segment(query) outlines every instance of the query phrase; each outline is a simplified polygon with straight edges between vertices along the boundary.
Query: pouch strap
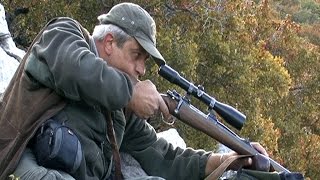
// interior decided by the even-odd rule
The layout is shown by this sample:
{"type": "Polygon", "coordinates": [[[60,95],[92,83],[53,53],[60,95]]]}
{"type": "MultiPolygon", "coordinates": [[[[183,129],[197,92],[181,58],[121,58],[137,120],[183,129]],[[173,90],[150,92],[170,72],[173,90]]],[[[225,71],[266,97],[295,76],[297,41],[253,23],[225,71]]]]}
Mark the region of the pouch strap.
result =
{"type": "Polygon", "coordinates": [[[219,179],[231,164],[235,161],[242,158],[252,157],[252,155],[236,155],[232,156],[228,158],[217,168],[209,175],[204,179],[206,180],[215,180],[219,179]]]}
{"type": "Polygon", "coordinates": [[[101,107],[102,112],[104,115],[106,119],[107,123],[107,133],[112,150],[115,167],[115,180],[122,180],[121,166],[120,161],[120,155],[118,146],[116,141],[114,128],[113,127],[113,123],[111,115],[111,112],[107,111],[104,107],[101,107]]]}

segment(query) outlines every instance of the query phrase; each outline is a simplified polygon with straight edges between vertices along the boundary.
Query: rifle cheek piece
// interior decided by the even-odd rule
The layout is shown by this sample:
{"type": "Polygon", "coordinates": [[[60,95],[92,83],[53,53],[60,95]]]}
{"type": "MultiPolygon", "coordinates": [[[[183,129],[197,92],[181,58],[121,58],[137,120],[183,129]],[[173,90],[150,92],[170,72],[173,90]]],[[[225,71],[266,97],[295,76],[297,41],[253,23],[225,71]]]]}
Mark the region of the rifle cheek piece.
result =
{"type": "Polygon", "coordinates": [[[177,85],[186,91],[187,91],[188,96],[190,94],[192,95],[201,101],[208,105],[209,109],[212,109],[219,115],[229,124],[235,128],[239,130],[241,130],[246,119],[246,116],[240,112],[236,109],[226,104],[220,102],[206,93],[204,92],[204,88],[201,86],[196,86],[184,78],[180,76],[180,74],[169,66],[165,64],[161,66],[160,67],[158,73],[161,76],[170,82],[177,85]]]}

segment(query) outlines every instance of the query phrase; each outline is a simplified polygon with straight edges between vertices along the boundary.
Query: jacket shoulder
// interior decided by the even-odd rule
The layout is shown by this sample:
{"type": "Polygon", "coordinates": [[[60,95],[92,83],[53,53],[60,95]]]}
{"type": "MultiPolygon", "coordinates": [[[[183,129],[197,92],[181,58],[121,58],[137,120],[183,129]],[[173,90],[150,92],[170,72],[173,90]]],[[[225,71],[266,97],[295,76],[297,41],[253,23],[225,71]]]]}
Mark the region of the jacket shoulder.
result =
{"type": "Polygon", "coordinates": [[[89,42],[89,38],[90,34],[88,30],[81,25],[81,23],[74,19],[69,17],[57,17],[52,19],[48,22],[48,24],[46,25],[51,26],[57,26],[55,25],[60,26],[62,24],[69,26],[73,26],[80,30],[86,39],[88,43],[89,42]]]}

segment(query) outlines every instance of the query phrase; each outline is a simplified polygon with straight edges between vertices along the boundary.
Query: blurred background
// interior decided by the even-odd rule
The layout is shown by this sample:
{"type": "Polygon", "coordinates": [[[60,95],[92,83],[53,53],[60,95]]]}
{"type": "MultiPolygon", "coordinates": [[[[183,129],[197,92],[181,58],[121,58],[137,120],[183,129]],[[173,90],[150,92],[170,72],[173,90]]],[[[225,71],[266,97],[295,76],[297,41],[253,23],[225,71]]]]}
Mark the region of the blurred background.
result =
{"type": "MultiPolygon", "coordinates": [[[[140,5],[148,11],[154,18],[157,24],[157,46],[166,60],[168,65],[174,68],[184,77],[195,84],[205,86],[205,92],[222,102],[230,105],[236,108],[247,116],[247,120],[241,132],[229,127],[243,137],[247,138],[251,141],[257,141],[266,147],[271,157],[279,162],[292,171],[298,171],[311,179],[320,179],[318,167],[320,167],[320,41],[320,0],[206,0],[136,0],[130,1],[140,5]]],[[[108,11],[112,6],[123,1],[91,0],[58,0],[54,1],[44,0],[3,0],[2,4],[6,11],[6,18],[11,35],[14,41],[19,48],[26,50],[36,35],[49,19],[59,16],[67,16],[76,19],[91,32],[97,23],[97,16],[108,11]]],[[[188,146],[210,150],[217,150],[217,142],[209,137],[189,127],[178,121],[172,126],[165,125],[160,119],[149,121],[158,132],[175,127],[188,146]]],[[[144,78],[150,79],[156,84],[159,91],[164,92],[175,89],[182,94],[186,94],[183,90],[165,80],[157,74],[158,67],[150,60],[147,65],[150,70],[144,78]]],[[[207,114],[207,106],[195,99],[191,99],[192,104],[207,114]]]]}

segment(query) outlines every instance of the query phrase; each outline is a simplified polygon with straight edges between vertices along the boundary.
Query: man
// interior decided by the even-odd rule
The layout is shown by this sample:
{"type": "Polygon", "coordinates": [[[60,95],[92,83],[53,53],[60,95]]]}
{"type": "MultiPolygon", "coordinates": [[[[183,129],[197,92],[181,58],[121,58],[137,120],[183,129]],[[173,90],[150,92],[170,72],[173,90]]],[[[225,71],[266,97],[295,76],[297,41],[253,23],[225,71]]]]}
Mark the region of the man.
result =
{"type": "MultiPolygon", "coordinates": [[[[103,109],[107,110],[111,115],[117,143],[121,151],[131,154],[148,174],[157,177],[142,177],[141,179],[163,178],[168,179],[203,179],[221,164],[225,159],[234,154],[214,154],[200,150],[174,148],[162,138],[158,139],[154,130],[145,120],[160,111],[165,118],[169,118],[169,111],[155,86],[148,80],[139,82],[138,78],[145,74],[145,62],[151,55],[158,65],[165,63],[164,59],[156,48],[155,23],[151,16],[139,6],[131,3],[122,3],[112,8],[109,12],[98,17],[100,24],[95,27],[92,37],[87,37],[85,32],[76,21],[68,18],[60,18],[50,23],[41,34],[39,38],[32,47],[23,66],[15,76],[17,82],[21,75],[21,83],[28,81],[26,91],[20,91],[21,95],[30,96],[30,94],[41,90],[52,96],[58,95],[56,105],[49,106],[55,113],[44,111],[47,117],[55,116],[64,121],[66,125],[75,131],[79,138],[83,151],[83,159],[79,168],[74,172],[67,174],[62,171],[51,170],[37,165],[29,148],[23,151],[23,155],[13,174],[22,179],[80,179],[91,180],[106,179],[112,177],[114,161],[112,151],[107,134],[107,121],[103,109]]],[[[260,145],[254,144],[261,153],[266,154],[265,150],[260,145]]],[[[252,161],[248,159],[242,164],[250,165],[252,161]]],[[[44,121],[43,115],[39,115],[38,121],[44,121]]],[[[15,87],[13,81],[10,86],[14,93],[15,87]]],[[[5,95],[4,100],[9,99],[9,95],[5,95]]],[[[28,136],[32,136],[35,131],[31,131],[28,136]]],[[[37,128],[41,125],[35,126],[31,126],[37,128]]]]}

